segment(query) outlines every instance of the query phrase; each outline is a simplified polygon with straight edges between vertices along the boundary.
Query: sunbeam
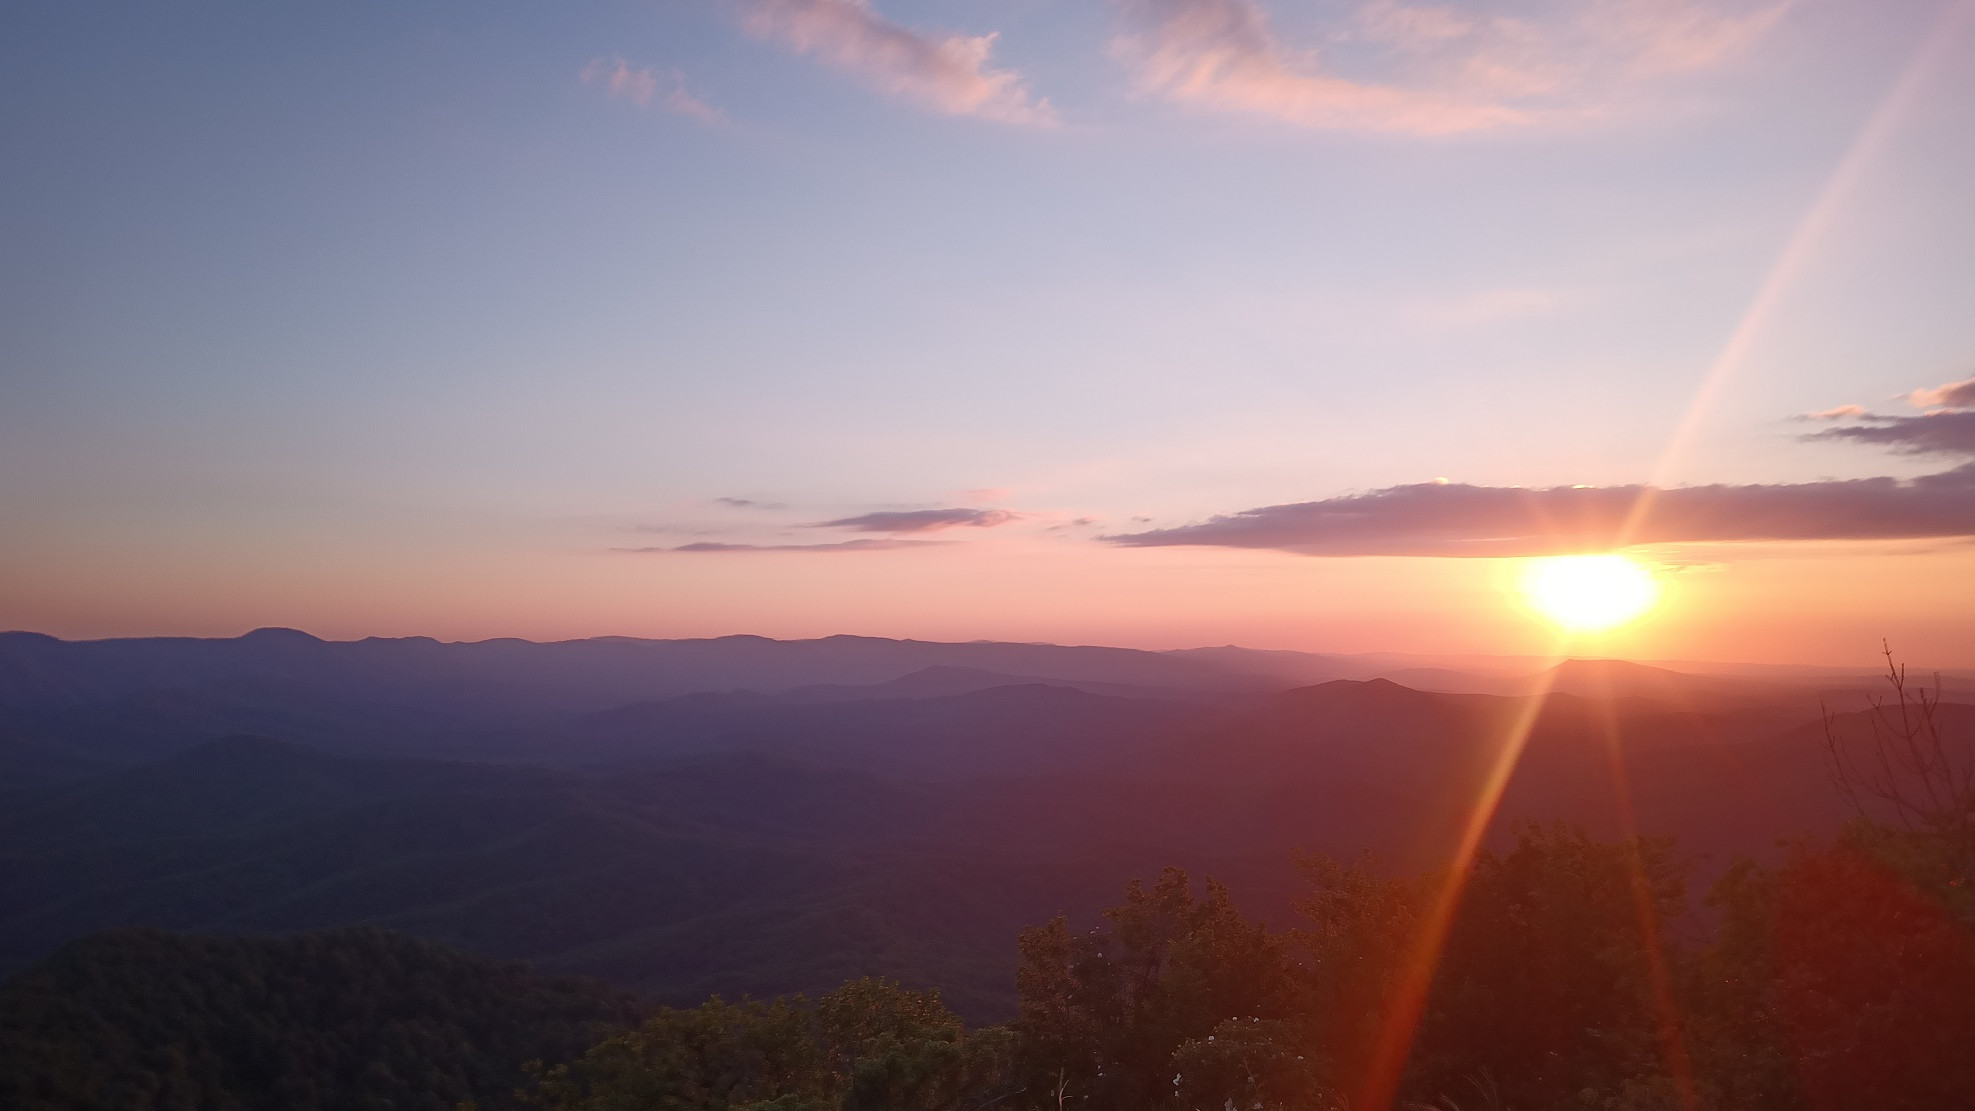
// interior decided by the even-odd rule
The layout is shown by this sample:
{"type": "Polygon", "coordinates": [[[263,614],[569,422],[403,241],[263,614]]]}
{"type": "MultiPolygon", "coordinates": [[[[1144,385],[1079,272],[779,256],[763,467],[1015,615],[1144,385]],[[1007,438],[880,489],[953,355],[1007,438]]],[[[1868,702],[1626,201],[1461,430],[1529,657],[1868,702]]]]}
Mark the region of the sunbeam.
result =
{"type": "Polygon", "coordinates": [[[1461,902],[1469,872],[1533,728],[1541,716],[1555,682],[1557,664],[1564,660],[1564,643],[1553,650],[1535,688],[1524,700],[1502,736],[1460,830],[1441,883],[1418,929],[1380,1022],[1379,1033],[1352,1108],[1385,1109],[1393,1107],[1441,954],[1461,902]]]}
{"type": "Polygon", "coordinates": [[[1739,321],[1709,367],[1663,450],[1618,534],[1619,548],[1638,533],[1651,513],[1658,491],[1673,480],[1701,425],[1727,382],[1742,368],[1753,345],[1798,277],[1805,272],[1816,248],[1862,176],[1915,103],[1918,93],[1975,21],[1975,0],[1961,0],[1944,8],[1922,39],[1917,51],[1847,149],[1777,257],[1739,321]]]}
{"type": "Polygon", "coordinates": [[[1631,890],[1652,985],[1652,1002],[1659,1021],[1661,1046],[1669,1076],[1673,1080],[1683,1111],[1694,1111],[1699,1102],[1671,976],[1661,937],[1661,923],[1645,864],[1629,778],[1625,770],[1623,742],[1616,706],[1619,691],[1608,684],[1596,706],[1611,776],[1614,806],[1622,837],[1629,846],[1631,890]]]}

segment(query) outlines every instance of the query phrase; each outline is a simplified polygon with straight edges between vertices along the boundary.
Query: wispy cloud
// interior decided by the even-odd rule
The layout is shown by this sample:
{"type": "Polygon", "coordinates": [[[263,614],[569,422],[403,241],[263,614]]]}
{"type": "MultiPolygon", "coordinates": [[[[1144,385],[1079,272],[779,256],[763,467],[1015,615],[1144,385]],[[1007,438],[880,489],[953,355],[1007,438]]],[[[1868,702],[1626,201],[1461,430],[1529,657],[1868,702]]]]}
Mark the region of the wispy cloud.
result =
{"type": "Polygon", "coordinates": [[[810,552],[833,553],[876,552],[945,545],[952,542],[916,540],[871,538],[829,543],[805,544],[757,544],[714,542],[698,542],[672,547],[646,547],[618,549],[627,552],[641,554],[708,554],[766,552],[810,552]]]}
{"type": "Polygon", "coordinates": [[[1356,81],[1321,71],[1313,56],[1287,50],[1277,40],[1262,8],[1251,0],[1122,0],[1121,5],[1134,29],[1116,40],[1114,50],[1134,66],[1141,91],[1192,106],[1263,116],[1312,127],[1390,130],[1429,134],[1476,130],[1523,122],[1524,112],[1501,104],[1474,103],[1430,92],[1356,81]]]}
{"type": "Polygon", "coordinates": [[[753,499],[728,496],[722,496],[711,499],[713,503],[727,508],[765,510],[780,510],[788,508],[785,503],[765,501],[753,499]]]}
{"type": "Polygon", "coordinates": [[[909,511],[882,511],[818,523],[809,527],[842,529],[871,532],[907,533],[936,531],[954,527],[994,527],[1017,519],[1019,515],[1006,510],[965,508],[947,508],[909,511]]]}
{"type": "Polygon", "coordinates": [[[1844,440],[1889,448],[1901,454],[1922,455],[1975,456],[1975,409],[1949,410],[1945,409],[1916,416],[1881,416],[1866,414],[1858,418],[1867,423],[1832,428],[1806,435],[1809,440],[1844,440]]]}
{"type": "Polygon", "coordinates": [[[1922,408],[1941,408],[1954,409],[1975,408],[1975,376],[1961,381],[1946,383],[1936,387],[1912,391],[1907,397],[1910,404],[1922,408]]]}
{"type": "Polygon", "coordinates": [[[1143,92],[1194,107],[1260,116],[1309,127],[1435,134],[1478,131],[1600,115],[1626,86],[1715,65],[1744,51],[1782,16],[1787,1],[1756,6],[1701,0],[1555,0],[1537,5],[1534,15],[1510,15],[1483,7],[1430,6],[1375,0],[1331,28],[1327,43],[1365,75],[1350,75],[1313,49],[1294,49],[1281,42],[1258,0],[1116,0],[1128,27],[1113,47],[1133,68],[1143,92]]]}
{"type": "Polygon", "coordinates": [[[849,73],[877,90],[947,114],[979,117],[1008,123],[1038,125],[1054,123],[1055,113],[1046,100],[1032,96],[1021,73],[990,67],[990,56],[997,35],[928,34],[897,24],[880,15],[867,0],[743,0],[744,26],[756,36],[781,42],[801,54],[812,56],[849,73]]]}
{"type": "Polygon", "coordinates": [[[687,89],[684,73],[676,69],[660,71],[651,67],[634,67],[622,57],[595,58],[580,72],[584,83],[601,86],[612,96],[629,102],[641,108],[657,107],[672,114],[712,125],[728,123],[727,113],[696,96],[687,89]]]}
{"type": "Polygon", "coordinates": [[[1913,406],[1930,410],[1918,416],[1891,416],[1872,413],[1857,405],[1842,405],[1821,413],[1807,414],[1807,419],[1850,420],[1858,423],[1808,434],[1802,438],[1814,441],[1844,440],[1889,448],[1899,454],[1918,455],[1975,456],[1975,378],[1910,391],[1904,398],[1913,406]]]}
{"type": "Polygon", "coordinates": [[[1790,0],[1542,0],[1514,5],[1512,15],[1501,2],[1458,8],[1376,0],[1359,6],[1353,23],[1338,37],[1383,46],[1415,64],[1416,74],[1479,94],[1507,97],[1583,96],[1623,84],[1708,69],[1744,53],[1769,32],[1790,6],[1790,0]]]}

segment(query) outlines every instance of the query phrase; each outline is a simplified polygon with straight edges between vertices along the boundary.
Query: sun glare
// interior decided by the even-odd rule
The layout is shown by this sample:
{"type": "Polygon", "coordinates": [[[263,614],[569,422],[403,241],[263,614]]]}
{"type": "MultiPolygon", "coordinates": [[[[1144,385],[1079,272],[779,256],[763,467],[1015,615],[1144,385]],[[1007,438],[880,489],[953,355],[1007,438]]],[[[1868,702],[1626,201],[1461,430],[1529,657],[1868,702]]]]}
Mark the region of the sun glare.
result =
{"type": "Polygon", "coordinates": [[[1521,595],[1528,606],[1548,621],[1570,632],[1588,633],[1605,631],[1630,622],[1648,612],[1659,599],[1660,585],[1650,570],[1636,560],[1617,554],[1548,557],[1529,561],[1521,577],[1521,595]]]}

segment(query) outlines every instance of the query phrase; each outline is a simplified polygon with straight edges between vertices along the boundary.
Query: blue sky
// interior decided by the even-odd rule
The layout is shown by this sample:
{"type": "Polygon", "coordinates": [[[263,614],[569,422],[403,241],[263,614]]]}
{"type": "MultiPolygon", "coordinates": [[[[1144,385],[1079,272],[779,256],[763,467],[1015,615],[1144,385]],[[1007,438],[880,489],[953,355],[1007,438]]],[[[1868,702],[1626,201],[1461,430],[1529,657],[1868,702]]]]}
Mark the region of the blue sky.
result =
{"type": "MultiPolygon", "coordinates": [[[[440,635],[859,631],[954,635],[976,609],[938,603],[1011,566],[1045,599],[1132,555],[1094,538],[1446,477],[1483,486],[1776,483],[1941,471],[1941,460],[1802,439],[1796,415],[1846,404],[1911,414],[1894,396],[1975,375],[1975,213],[1961,196],[1975,164],[1975,35],[1961,4],[1659,0],[1458,5],[858,0],[675,0],[616,4],[177,5],[119,11],[21,2],[0,20],[0,412],[2,623],[72,633],[215,631],[256,623],[440,635]],[[693,542],[803,547],[819,520],[962,505],[1001,507],[1006,525],[941,532],[972,551],[634,556],[619,549],[693,542]],[[1662,458],[1711,365],[1848,156],[1853,166],[1684,450],[1662,458]],[[910,606],[873,600],[901,578],[925,584],[910,606]]],[[[1118,621],[1123,600],[1078,619],[1037,616],[1037,636],[1163,643],[1197,637],[1328,647],[1319,603],[1301,634],[1230,611],[1229,628],[1118,621]]],[[[1351,569],[1283,554],[1282,575],[1449,574],[1351,569]]],[[[1358,648],[1458,646],[1329,629],[1358,648]]]]}

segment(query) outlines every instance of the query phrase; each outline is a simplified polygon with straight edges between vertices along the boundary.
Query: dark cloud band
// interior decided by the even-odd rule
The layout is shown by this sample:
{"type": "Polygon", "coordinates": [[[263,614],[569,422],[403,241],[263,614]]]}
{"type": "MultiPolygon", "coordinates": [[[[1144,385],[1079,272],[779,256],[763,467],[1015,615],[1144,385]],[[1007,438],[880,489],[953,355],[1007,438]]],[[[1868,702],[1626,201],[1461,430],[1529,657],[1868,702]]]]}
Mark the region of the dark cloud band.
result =
{"type": "Polygon", "coordinates": [[[1406,556],[1503,557],[1605,550],[1624,544],[1756,541],[1855,540],[1975,537],[1975,463],[1948,472],[1911,480],[1882,478],[1775,485],[1716,485],[1659,489],[1644,486],[1508,488],[1452,484],[1404,485],[1346,497],[1252,509],[1181,527],[1105,537],[1110,544],[1129,547],[1208,546],[1280,550],[1320,556],[1406,556]]]}
{"type": "Polygon", "coordinates": [[[1955,456],[1975,456],[1975,410],[1944,410],[1917,416],[1877,416],[1866,414],[1858,418],[1869,423],[1827,429],[1804,436],[1809,440],[1843,440],[1890,448],[1900,454],[1929,454],[1955,456]]]}
{"type": "Polygon", "coordinates": [[[944,508],[912,511],[882,511],[818,523],[809,527],[843,529],[857,531],[899,533],[929,532],[954,527],[994,527],[1016,519],[1018,514],[998,509],[944,508]]]}
{"type": "Polygon", "coordinates": [[[648,547],[619,549],[638,554],[784,552],[875,552],[944,545],[951,542],[871,538],[819,544],[757,544],[710,542],[698,542],[672,547],[648,547]]]}

